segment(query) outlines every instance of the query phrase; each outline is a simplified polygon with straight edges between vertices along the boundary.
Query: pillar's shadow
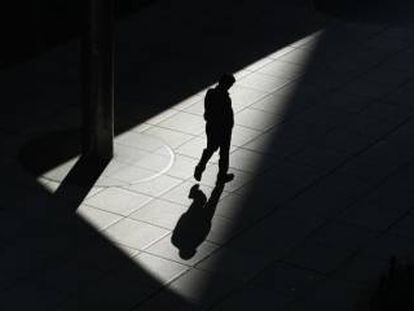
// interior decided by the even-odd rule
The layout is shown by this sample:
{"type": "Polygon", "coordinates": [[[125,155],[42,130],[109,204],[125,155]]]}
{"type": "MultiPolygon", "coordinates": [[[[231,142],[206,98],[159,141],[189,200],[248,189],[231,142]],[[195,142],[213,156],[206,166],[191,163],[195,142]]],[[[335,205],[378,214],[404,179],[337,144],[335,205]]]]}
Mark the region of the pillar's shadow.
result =
{"type": "MultiPolygon", "coordinates": [[[[79,216],[76,211],[101,175],[109,161],[82,155],[62,181],[60,185],[54,193],[47,191],[31,179],[27,179],[25,174],[15,176],[15,183],[20,182],[18,191],[5,193],[3,197],[8,204],[1,210],[0,225],[0,310],[26,310],[36,304],[36,310],[96,310],[130,310],[159,291],[164,285],[150,273],[131,259],[132,255],[122,251],[117,244],[107,238],[87,219],[79,216]],[[25,299],[15,299],[21,296],[25,299]]],[[[22,164],[36,171],[43,162],[47,158],[55,159],[60,153],[56,152],[43,152],[44,158],[30,158],[42,153],[21,154],[19,158],[34,162],[22,164]]],[[[175,303],[188,309],[193,309],[193,305],[166,288],[167,294],[166,299],[173,299],[175,303]]],[[[25,148],[22,152],[30,152],[32,148],[25,148]]],[[[9,170],[19,171],[13,165],[9,170]]],[[[48,150],[53,149],[51,143],[48,150]]]]}
{"type": "Polygon", "coordinates": [[[53,196],[71,201],[71,212],[75,211],[86,197],[109,163],[111,159],[101,159],[90,156],[81,156],[57,189],[53,196]]]}
{"type": "Polygon", "coordinates": [[[205,240],[209,233],[211,228],[211,222],[215,212],[217,204],[224,189],[224,182],[217,182],[217,183],[209,199],[206,196],[199,188],[199,184],[193,185],[189,192],[189,196],[193,201],[189,208],[179,219],[172,235],[171,241],[174,246],[178,248],[179,252],[179,256],[183,259],[189,259],[193,257],[197,251],[197,247],[205,240]]]}

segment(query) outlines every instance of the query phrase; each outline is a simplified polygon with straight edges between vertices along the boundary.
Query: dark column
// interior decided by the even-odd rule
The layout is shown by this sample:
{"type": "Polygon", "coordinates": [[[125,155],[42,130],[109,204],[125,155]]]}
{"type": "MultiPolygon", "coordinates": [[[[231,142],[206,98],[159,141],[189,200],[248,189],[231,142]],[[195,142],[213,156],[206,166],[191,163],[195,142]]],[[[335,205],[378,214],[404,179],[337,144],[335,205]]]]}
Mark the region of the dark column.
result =
{"type": "Polygon", "coordinates": [[[114,4],[115,0],[86,0],[85,4],[87,7],[85,11],[85,29],[82,40],[82,93],[83,118],[82,151],[83,155],[106,159],[110,159],[113,155],[114,117],[113,118],[114,90],[114,16],[115,8],[114,4]]]}

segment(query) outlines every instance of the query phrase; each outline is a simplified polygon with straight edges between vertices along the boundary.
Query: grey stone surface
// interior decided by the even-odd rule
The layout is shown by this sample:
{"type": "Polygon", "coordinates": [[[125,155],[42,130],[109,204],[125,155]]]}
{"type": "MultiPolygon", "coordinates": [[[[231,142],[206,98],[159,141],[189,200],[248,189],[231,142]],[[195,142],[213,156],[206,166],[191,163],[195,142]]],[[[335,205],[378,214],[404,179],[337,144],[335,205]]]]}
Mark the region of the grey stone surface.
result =
{"type": "Polygon", "coordinates": [[[74,129],[80,126],[79,89],[76,70],[78,50],[76,42],[65,45],[27,62],[0,71],[4,109],[0,117],[2,188],[0,214],[0,310],[28,309],[33,306],[46,310],[190,310],[198,309],[229,310],[273,309],[292,310],[348,310],[369,296],[393,255],[412,261],[413,252],[414,158],[413,136],[414,88],[413,44],[412,27],[350,22],[320,15],[302,2],[260,0],[254,4],[243,1],[220,2],[223,12],[213,4],[161,1],[119,23],[119,56],[115,154],[119,156],[108,165],[98,182],[85,175],[81,184],[76,184],[76,143],[72,144],[74,129]],[[236,114],[230,158],[230,171],[236,178],[224,187],[211,218],[192,226],[186,238],[207,223],[208,230],[191,258],[183,258],[172,241],[180,220],[196,202],[188,195],[195,184],[208,200],[215,189],[218,155],[213,157],[199,184],[194,181],[193,173],[205,144],[202,98],[224,70],[235,74],[237,82],[230,92],[236,114]],[[168,146],[168,157],[161,146],[168,146]]]}

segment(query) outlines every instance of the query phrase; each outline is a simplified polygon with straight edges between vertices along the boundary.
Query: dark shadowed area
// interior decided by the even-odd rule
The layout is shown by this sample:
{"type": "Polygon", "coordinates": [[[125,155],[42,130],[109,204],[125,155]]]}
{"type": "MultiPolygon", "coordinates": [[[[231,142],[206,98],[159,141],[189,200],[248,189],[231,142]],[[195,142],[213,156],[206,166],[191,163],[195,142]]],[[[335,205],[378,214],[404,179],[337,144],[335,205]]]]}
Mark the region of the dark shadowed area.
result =
{"type": "MultiPolygon", "coordinates": [[[[200,260],[185,250],[182,258],[195,260],[179,273],[164,268],[174,263],[149,248],[138,249],[117,246],[109,237],[89,224],[75,212],[107,164],[81,158],[53,195],[36,182],[36,176],[77,155],[76,133],[80,125],[78,58],[79,52],[76,40],[47,53],[43,57],[4,69],[1,74],[2,97],[7,100],[1,118],[3,188],[0,227],[1,270],[0,305],[2,310],[24,309],[34,305],[43,310],[171,310],[212,309],[223,310],[365,310],[381,274],[388,270],[389,257],[412,255],[413,221],[412,217],[414,173],[413,121],[414,69],[413,63],[414,39],[410,26],[398,28],[381,19],[367,17],[358,21],[319,15],[306,1],[236,1],[204,3],[159,1],[119,23],[116,116],[116,133],[121,134],[171,109],[174,105],[211,85],[224,72],[235,72],[291,44],[292,50],[237,78],[236,86],[266,93],[235,112],[235,125],[257,132],[257,136],[236,146],[230,155],[230,167],[235,171],[235,181],[218,187],[211,196],[194,190],[183,193],[194,201],[172,232],[173,240],[165,233],[168,242],[185,248],[214,244],[214,249],[200,260]],[[213,230],[217,220],[226,221],[227,232],[215,244],[205,237],[213,230]],[[139,264],[146,260],[153,262],[153,269],[165,274],[167,286],[139,264]],[[243,173],[253,178],[236,188],[236,183],[243,173]],[[191,221],[195,227],[198,240],[191,237],[191,221]],[[294,77],[285,68],[296,70],[294,77]],[[288,82],[276,86],[278,79],[288,82]]],[[[195,184],[190,175],[183,183],[195,184]]],[[[200,158],[186,154],[195,163],[200,158]]]]}

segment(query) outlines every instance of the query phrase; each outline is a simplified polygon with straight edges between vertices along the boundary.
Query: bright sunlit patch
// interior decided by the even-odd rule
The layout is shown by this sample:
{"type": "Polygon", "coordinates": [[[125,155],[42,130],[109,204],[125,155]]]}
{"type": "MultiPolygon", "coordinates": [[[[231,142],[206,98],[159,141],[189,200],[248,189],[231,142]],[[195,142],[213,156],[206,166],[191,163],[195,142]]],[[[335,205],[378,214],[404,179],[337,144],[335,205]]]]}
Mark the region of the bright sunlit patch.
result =
{"type": "MultiPolygon", "coordinates": [[[[214,264],[205,265],[206,273],[188,267],[197,262],[203,262],[214,250],[237,232],[238,223],[234,223],[238,214],[243,213],[245,195],[250,189],[248,181],[259,168],[266,168],[265,162],[270,164],[267,148],[274,138],[292,99],[295,95],[297,85],[315,46],[316,39],[321,34],[318,32],[269,55],[235,73],[237,81],[230,91],[235,115],[236,130],[234,131],[232,140],[238,144],[232,147],[230,163],[232,171],[239,170],[245,174],[237,174],[234,183],[237,194],[226,194],[218,206],[212,221],[212,228],[205,241],[198,247],[194,257],[186,261],[179,257],[179,251],[172,244],[169,235],[162,237],[145,248],[145,254],[159,259],[155,264],[152,259],[140,260],[138,256],[135,261],[163,284],[171,282],[170,289],[189,300],[196,302],[203,297],[203,288],[207,288],[210,281],[208,271],[214,264]],[[174,277],[186,272],[185,276],[174,281],[174,277]],[[246,131],[250,134],[246,138],[246,131]]],[[[146,122],[146,127],[166,129],[158,136],[168,142],[175,128],[180,134],[183,142],[171,149],[181,158],[189,159],[189,163],[197,163],[203,147],[197,142],[204,141],[204,132],[191,133],[183,126],[179,124],[173,125],[174,120],[185,122],[185,118],[191,114],[190,123],[198,118],[199,125],[204,126],[203,116],[205,89],[168,110],[146,122]]],[[[180,166],[180,176],[187,176],[192,184],[194,164],[180,166]]],[[[117,236],[116,242],[139,250],[137,245],[130,244],[130,238],[117,236]]],[[[155,209],[152,219],[164,217],[175,217],[176,223],[183,212],[156,215],[155,209]]],[[[209,193],[208,183],[204,184],[204,178],[215,176],[206,173],[199,188],[204,192],[209,193]]],[[[174,201],[174,193],[182,192],[171,190],[165,198],[174,201]]],[[[152,224],[157,227],[160,222],[154,220],[152,224]]],[[[142,221],[148,221],[149,216],[142,221]]]]}
{"type": "MultiPolygon", "coordinates": [[[[156,214],[158,209],[146,210],[146,219],[130,218],[136,211],[120,214],[114,209],[119,209],[119,204],[131,204],[135,201],[122,200],[112,203],[103,197],[108,188],[129,191],[131,197],[147,195],[128,187],[134,184],[151,181],[159,193],[160,205],[164,199],[171,207],[180,202],[175,196],[181,183],[194,183],[193,176],[194,166],[202,152],[202,147],[198,142],[204,139],[203,99],[206,89],[194,95],[132,129],[118,136],[115,141],[115,156],[95,185],[90,195],[104,202],[105,210],[88,201],[78,209],[78,215],[101,232],[139,265],[163,284],[169,283],[172,290],[192,301],[202,300],[203,288],[207,288],[211,278],[211,274],[189,267],[206,258],[221,244],[233,235],[238,225],[235,221],[237,214],[242,212],[244,196],[249,192],[248,181],[259,168],[266,169],[265,163],[271,164],[268,160],[268,146],[273,139],[288,109],[289,102],[295,94],[296,89],[318,39],[322,32],[317,32],[276,51],[235,73],[236,83],[230,91],[234,109],[236,126],[232,138],[235,143],[231,150],[230,162],[231,170],[240,170],[233,182],[237,187],[234,194],[225,193],[212,220],[211,230],[206,240],[198,248],[194,256],[189,261],[179,257],[178,250],[170,243],[171,228],[163,227],[163,223],[156,220],[165,217],[170,217],[169,221],[176,223],[182,214],[183,205],[177,212],[172,209],[166,214],[156,214]],[[183,273],[187,274],[182,278],[175,278],[183,273]],[[157,133],[156,137],[147,133],[157,133]],[[168,193],[168,197],[164,198],[164,193],[168,193]],[[137,254],[144,249],[145,253],[137,254]],[[179,158],[174,164],[175,157],[179,158]]],[[[53,192],[79,158],[74,158],[46,173],[38,180],[53,192]]],[[[202,183],[199,188],[207,193],[214,185],[207,186],[202,183]]]]}
{"type": "MultiPolygon", "coordinates": [[[[96,187],[108,187],[112,186],[127,187],[130,185],[151,180],[163,174],[169,170],[174,161],[174,153],[167,143],[160,139],[155,137],[131,130],[116,137],[114,143],[114,156],[110,163],[108,164],[95,184],[96,187]]],[[[56,185],[61,183],[79,159],[79,155],[62,164],[46,172],[37,180],[51,190],[56,190],[56,185]]]]}

